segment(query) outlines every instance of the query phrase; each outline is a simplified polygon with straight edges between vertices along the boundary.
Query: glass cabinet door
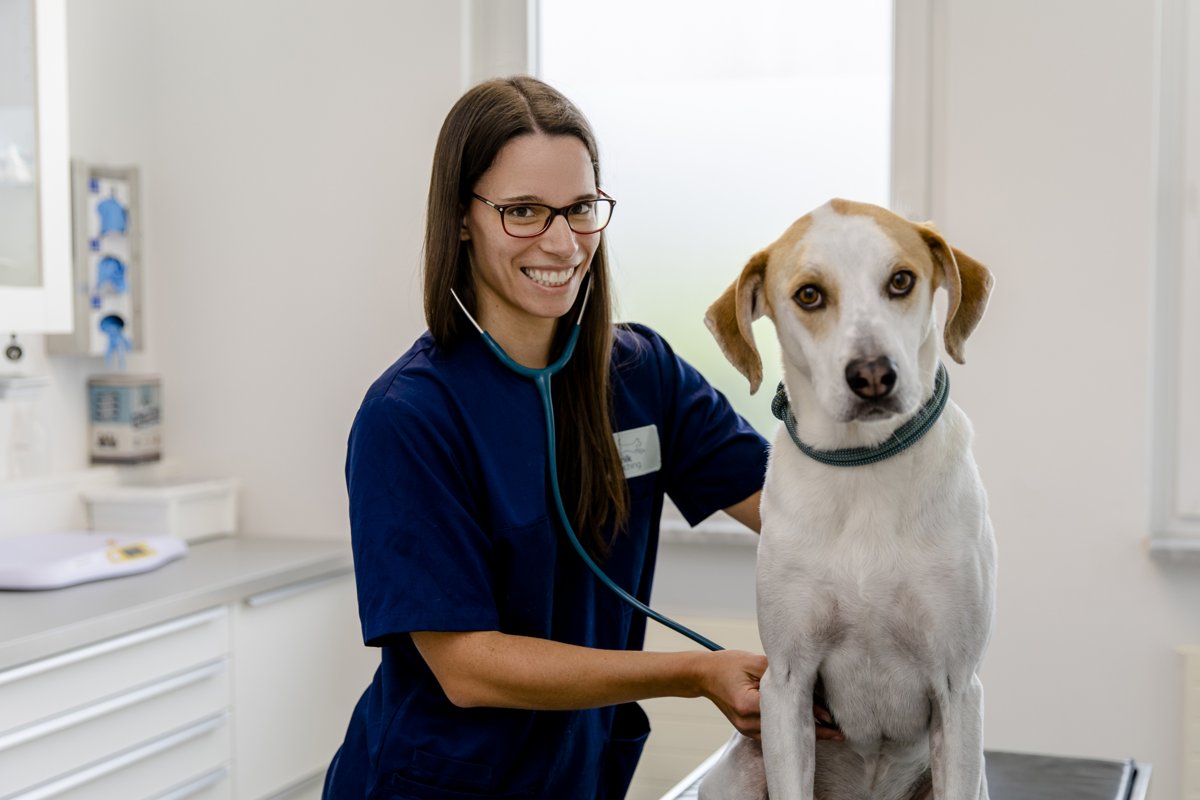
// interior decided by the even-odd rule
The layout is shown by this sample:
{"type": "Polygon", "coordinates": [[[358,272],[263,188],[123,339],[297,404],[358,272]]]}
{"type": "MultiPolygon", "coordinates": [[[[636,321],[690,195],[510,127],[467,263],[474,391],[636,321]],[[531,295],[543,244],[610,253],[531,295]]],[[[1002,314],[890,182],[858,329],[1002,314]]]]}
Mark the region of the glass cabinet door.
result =
{"type": "Polygon", "coordinates": [[[36,90],[33,32],[33,0],[0,0],[0,285],[19,287],[38,286],[41,282],[38,235],[37,191],[36,90]]]}
{"type": "Polygon", "coordinates": [[[0,334],[12,331],[59,332],[71,329],[71,245],[65,25],[65,0],[0,0],[0,334]]]}

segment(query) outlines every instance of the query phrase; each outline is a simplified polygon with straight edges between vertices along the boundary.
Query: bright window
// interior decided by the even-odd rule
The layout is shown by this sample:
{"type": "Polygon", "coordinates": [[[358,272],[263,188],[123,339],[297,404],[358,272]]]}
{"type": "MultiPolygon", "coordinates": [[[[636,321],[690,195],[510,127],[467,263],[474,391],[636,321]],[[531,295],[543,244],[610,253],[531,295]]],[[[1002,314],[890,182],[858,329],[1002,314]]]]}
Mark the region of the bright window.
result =
{"type": "Polygon", "coordinates": [[[646,323],[662,333],[679,353],[703,372],[761,432],[775,429],[769,402],[780,376],[778,349],[768,319],[755,324],[756,340],[764,361],[764,387],[751,398],[746,380],[726,361],[702,322],[705,310],[736,277],[751,255],[777,238],[793,220],[834,196],[886,205],[889,197],[892,67],[892,5],[890,0],[743,0],[735,4],[710,0],[612,0],[600,5],[562,0],[541,0],[538,30],[540,75],[575,101],[589,118],[599,138],[604,186],[619,201],[608,237],[617,287],[618,318],[646,323]]]}

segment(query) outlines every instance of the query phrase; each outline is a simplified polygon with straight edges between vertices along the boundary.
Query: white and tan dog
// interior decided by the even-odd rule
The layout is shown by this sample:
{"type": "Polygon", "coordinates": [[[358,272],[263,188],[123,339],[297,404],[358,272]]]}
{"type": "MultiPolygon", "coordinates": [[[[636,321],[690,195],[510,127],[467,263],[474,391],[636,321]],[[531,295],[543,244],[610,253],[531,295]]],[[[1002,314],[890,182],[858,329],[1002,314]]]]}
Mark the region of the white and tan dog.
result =
{"type": "Polygon", "coordinates": [[[993,280],[985,267],[948,245],[931,226],[911,223],[879,207],[835,199],[795,222],[776,242],[752,257],[735,283],[710,307],[706,321],[730,361],[758,388],[763,374],[750,323],[765,314],[773,320],[781,344],[786,398],[794,419],[794,436],[782,425],[773,443],[762,501],[763,528],[757,556],[757,620],[769,666],[761,682],[762,744],[739,735],[700,788],[704,800],[780,800],[974,800],[987,797],[982,741],[983,695],[977,672],[992,629],[995,549],[985,494],[970,448],[973,429],[964,413],[950,401],[937,416],[938,394],[944,387],[934,309],[935,288],[948,290],[945,350],[961,364],[964,342],[984,313],[993,280]],[[846,741],[817,740],[811,711],[815,697],[828,706],[846,741]],[[895,444],[898,437],[912,446],[880,461],[870,461],[895,444]],[[817,457],[867,464],[829,465],[817,457]],[[910,430],[935,419],[923,436],[910,430]]]}

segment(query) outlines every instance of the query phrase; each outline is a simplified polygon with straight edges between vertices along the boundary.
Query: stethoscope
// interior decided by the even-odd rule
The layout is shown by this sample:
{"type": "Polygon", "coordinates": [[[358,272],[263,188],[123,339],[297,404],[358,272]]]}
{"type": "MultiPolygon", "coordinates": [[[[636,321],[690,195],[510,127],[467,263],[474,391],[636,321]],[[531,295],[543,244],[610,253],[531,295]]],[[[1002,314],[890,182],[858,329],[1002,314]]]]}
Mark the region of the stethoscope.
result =
{"type": "Polygon", "coordinates": [[[568,518],[559,488],[556,465],[555,421],[551,391],[551,378],[563,369],[573,355],[580,334],[582,317],[590,295],[592,277],[589,273],[580,312],[561,354],[554,362],[542,369],[529,368],[516,362],[503,349],[476,321],[452,288],[451,294],[473,326],[478,330],[487,346],[503,365],[519,375],[533,380],[540,396],[545,417],[547,434],[548,468],[551,492],[560,522],[576,552],[600,581],[624,601],[649,617],[685,636],[710,650],[716,651],[724,648],[685,626],[655,611],[631,595],[609,578],[583,548],[568,518]]]}

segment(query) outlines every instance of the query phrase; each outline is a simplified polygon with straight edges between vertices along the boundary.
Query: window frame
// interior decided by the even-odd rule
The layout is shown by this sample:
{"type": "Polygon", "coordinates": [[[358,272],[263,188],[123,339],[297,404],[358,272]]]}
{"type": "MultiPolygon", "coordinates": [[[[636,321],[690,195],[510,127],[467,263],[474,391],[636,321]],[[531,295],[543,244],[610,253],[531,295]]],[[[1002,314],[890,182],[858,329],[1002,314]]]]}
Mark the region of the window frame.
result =
{"type": "MultiPolygon", "coordinates": [[[[1158,558],[1200,560],[1200,515],[1183,510],[1178,492],[1181,453],[1186,449],[1181,441],[1180,411],[1186,407],[1180,375],[1184,333],[1181,297],[1186,275],[1200,282],[1200,249],[1194,242],[1190,251],[1184,234],[1188,223],[1200,224],[1197,212],[1188,213],[1187,186],[1200,184],[1200,148],[1188,145],[1188,122],[1200,120],[1200,91],[1188,92],[1188,70],[1200,74],[1200,18],[1189,19],[1189,0],[1160,0],[1157,31],[1156,122],[1157,130],[1155,231],[1152,388],[1152,422],[1150,552],[1158,558]]],[[[1192,1],[1193,12],[1200,14],[1200,5],[1192,1]]]]}

